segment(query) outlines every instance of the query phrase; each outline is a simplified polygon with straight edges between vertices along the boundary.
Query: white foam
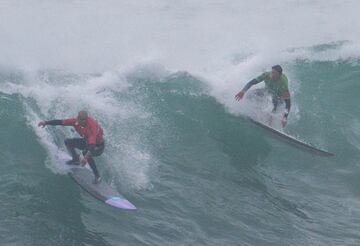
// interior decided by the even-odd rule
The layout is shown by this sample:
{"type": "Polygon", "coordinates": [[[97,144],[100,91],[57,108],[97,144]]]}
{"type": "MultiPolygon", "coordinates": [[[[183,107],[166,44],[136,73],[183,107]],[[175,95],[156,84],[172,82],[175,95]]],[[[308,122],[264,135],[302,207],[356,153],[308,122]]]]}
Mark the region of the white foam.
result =
{"type": "MultiPolygon", "coordinates": [[[[296,0],[270,1],[261,0],[247,1],[226,0],[172,1],[163,0],[147,1],[121,1],[61,2],[33,0],[25,2],[21,1],[13,1],[3,4],[0,13],[0,30],[4,38],[0,40],[0,63],[28,70],[51,69],[89,73],[120,70],[136,67],[132,64],[147,63],[160,64],[171,71],[184,70],[207,79],[213,88],[212,94],[232,111],[239,107],[233,100],[233,95],[249,80],[274,64],[289,64],[297,59],[324,60],[333,60],[360,57],[360,24],[358,17],[359,1],[355,0],[344,1],[340,0],[294,1],[296,0]],[[317,45],[340,42],[347,41],[333,49],[315,52],[309,48],[317,45]]],[[[97,89],[97,83],[93,83],[94,88],[87,87],[85,92],[81,83],[61,88],[66,96],[71,91],[75,93],[87,93],[97,89]]]]}
{"type": "Polygon", "coordinates": [[[172,69],[186,70],[193,73],[212,73],[212,69],[221,68],[225,61],[235,54],[249,53],[259,55],[272,64],[279,60],[278,52],[294,48],[311,46],[326,43],[347,40],[353,44],[350,56],[359,55],[360,25],[358,18],[359,0],[342,1],[338,0],[328,1],[324,0],[312,1],[278,0],[266,1],[262,0],[248,1],[225,0],[173,1],[162,0],[148,1],[121,1],[63,2],[34,0],[32,1],[11,1],[3,3],[0,12],[0,29],[3,37],[0,41],[1,53],[0,64],[13,64],[18,67],[43,68],[51,68],[90,72],[110,70],[119,65],[129,64],[136,60],[147,57],[172,69]]]}
{"type": "MultiPolygon", "coordinates": [[[[45,165],[57,173],[66,173],[67,168],[62,165],[69,157],[64,148],[63,141],[65,137],[78,137],[69,127],[55,128],[48,126],[43,130],[36,125],[42,120],[71,118],[77,115],[78,110],[85,108],[99,121],[105,130],[106,150],[100,159],[100,165],[106,165],[105,169],[109,168],[115,170],[123,184],[136,189],[149,188],[150,182],[148,175],[150,169],[157,163],[146,150],[141,149],[141,131],[133,129],[133,121],[138,122],[145,127],[151,114],[143,110],[141,105],[135,103],[136,99],[125,97],[130,85],[125,78],[138,70],[132,67],[128,70],[108,72],[98,75],[82,75],[67,74],[63,72],[45,71],[40,72],[36,71],[24,73],[23,79],[19,81],[10,81],[0,84],[0,91],[7,94],[20,94],[26,108],[28,125],[33,128],[38,137],[40,142],[48,152],[48,158],[45,165]]],[[[146,67],[143,63],[140,70],[144,73],[146,67]]],[[[152,74],[156,74],[157,69],[150,69],[152,74]]]]}
{"type": "MultiPolygon", "coordinates": [[[[134,177],[134,183],[141,187],[147,185],[150,166],[157,161],[133,139],[129,147],[126,139],[118,140],[122,136],[111,136],[113,129],[119,130],[118,123],[125,128],[120,134],[130,130],[131,118],[136,117],[144,121],[151,116],[138,103],[120,97],[130,86],[126,78],[130,74],[142,77],[160,78],[170,71],[183,70],[206,79],[212,89],[210,93],[233,113],[251,113],[251,104],[246,100],[239,104],[234,99],[234,95],[252,78],[277,63],[283,64],[290,81],[294,79],[288,68],[295,59],[328,60],[355,58],[360,57],[360,24],[358,17],[359,1],[327,0],[306,1],[284,0],[258,0],[248,1],[226,0],[170,1],[166,0],[142,1],[51,1],[33,0],[3,2],[0,11],[0,31],[2,35],[0,42],[0,66],[20,70],[24,78],[18,82],[0,83],[0,91],[10,94],[18,93],[25,97],[35,100],[38,110],[29,104],[29,121],[33,127],[40,118],[63,118],[75,115],[79,109],[88,108],[110,132],[112,155],[105,154],[105,158],[122,173],[134,177]],[[332,49],[313,51],[315,45],[337,43],[346,41],[332,49]],[[58,78],[52,78],[48,71],[59,70],[58,78]],[[75,75],[64,81],[69,72],[75,75]],[[139,163],[129,167],[128,162],[139,163]],[[117,158],[122,163],[114,163],[117,158]]],[[[57,146],[53,146],[54,134],[34,128],[36,133],[54,157],[57,146]]],[[[292,83],[291,90],[297,90],[298,85],[292,83]]],[[[63,135],[70,135],[71,131],[62,131],[63,135]]]]}
{"type": "Polygon", "coordinates": [[[34,130],[37,135],[40,142],[45,148],[47,150],[48,154],[47,158],[45,162],[46,166],[56,173],[67,174],[68,168],[62,164],[64,164],[65,160],[69,159],[69,155],[60,148],[54,143],[54,138],[49,132],[44,129],[37,127],[37,123],[41,121],[36,114],[29,106],[25,104],[27,114],[26,116],[28,125],[34,130]]]}

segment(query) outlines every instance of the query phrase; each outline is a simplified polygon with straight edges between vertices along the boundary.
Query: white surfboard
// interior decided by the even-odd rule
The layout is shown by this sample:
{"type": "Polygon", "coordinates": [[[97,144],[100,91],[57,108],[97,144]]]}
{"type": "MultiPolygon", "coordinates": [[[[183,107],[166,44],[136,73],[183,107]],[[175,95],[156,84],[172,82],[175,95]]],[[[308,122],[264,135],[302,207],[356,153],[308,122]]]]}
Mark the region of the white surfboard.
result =
{"type": "Polygon", "coordinates": [[[257,126],[262,128],[263,129],[267,131],[265,132],[271,133],[273,137],[274,136],[281,140],[285,141],[293,146],[305,151],[324,156],[334,156],[334,154],[325,150],[316,147],[312,145],[297,139],[296,138],[278,130],[258,121],[255,120],[249,117],[247,117],[248,120],[257,126]]]}
{"type": "Polygon", "coordinates": [[[123,196],[113,188],[109,185],[103,181],[97,184],[93,184],[94,175],[93,175],[92,171],[86,168],[82,167],[71,167],[69,174],[77,184],[91,195],[104,203],[114,207],[122,209],[134,210],[137,208],[123,196]]]}

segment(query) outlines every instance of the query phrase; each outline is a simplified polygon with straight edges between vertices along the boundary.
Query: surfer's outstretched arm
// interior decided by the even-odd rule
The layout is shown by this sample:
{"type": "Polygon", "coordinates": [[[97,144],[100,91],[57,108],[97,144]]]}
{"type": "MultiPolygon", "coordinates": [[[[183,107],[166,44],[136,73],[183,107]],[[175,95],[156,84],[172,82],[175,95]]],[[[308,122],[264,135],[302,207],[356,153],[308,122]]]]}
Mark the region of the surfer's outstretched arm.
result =
{"type": "Polygon", "coordinates": [[[38,126],[41,127],[45,127],[46,125],[50,125],[54,126],[58,125],[65,126],[74,126],[74,128],[77,121],[77,119],[75,118],[71,118],[67,119],[58,120],[60,119],[58,119],[46,121],[42,121],[38,123],[38,126]]]}
{"type": "Polygon", "coordinates": [[[45,127],[47,125],[54,125],[52,126],[57,125],[63,125],[63,121],[61,120],[51,120],[47,121],[42,121],[38,123],[38,126],[45,127]]]}
{"type": "Polygon", "coordinates": [[[235,95],[235,99],[238,101],[242,99],[247,90],[249,90],[252,86],[261,82],[261,81],[256,80],[258,79],[254,79],[250,81],[249,81],[239,93],[235,95]]]}

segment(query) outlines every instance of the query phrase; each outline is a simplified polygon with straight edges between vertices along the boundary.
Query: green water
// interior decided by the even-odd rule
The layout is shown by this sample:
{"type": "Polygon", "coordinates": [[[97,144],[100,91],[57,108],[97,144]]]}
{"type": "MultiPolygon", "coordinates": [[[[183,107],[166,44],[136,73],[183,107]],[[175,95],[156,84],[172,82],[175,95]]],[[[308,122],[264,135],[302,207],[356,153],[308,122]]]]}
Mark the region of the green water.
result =
{"type": "Polygon", "coordinates": [[[26,78],[9,72],[3,72],[0,98],[1,144],[0,188],[1,192],[0,239],[3,245],[356,245],[359,241],[358,228],[360,211],[359,203],[360,109],[358,105],[360,66],[352,62],[316,62],[298,61],[285,66],[292,79],[293,109],[287,131],[336,154],[333,158],[320,157],[304,152],[268,136],[234,114],[230,114],[211,94],[207,82],[182,71],[162,77],[132,75],[126,78],[127,87],[120,86],[124,81],[116,81],[110,86],[93,91],[87,79],[98,75],[75,75],[45,70],[37,75],[43,86],[30,85],[26,78]],[[88,108],[104,127],[108,144],[104,155],[96,160],[105,180],[137,206],[137,212],[120,211],[102,204],[85,193],[62,171],[51,144],[63,151],[63,138],[76,135],[72,131],[59,127],[40,130],[36,125],[39,119],[71,117],[82,107],[88,108]],[[76,96],[52,93],[72,88],[76,83],[97,99],[93,102],[84,99],[75,104],[76,96]],[[9,91],[9,85],[19,89],[9,91]],[[58,83],[66,78],[67,83],[58,83]]]}

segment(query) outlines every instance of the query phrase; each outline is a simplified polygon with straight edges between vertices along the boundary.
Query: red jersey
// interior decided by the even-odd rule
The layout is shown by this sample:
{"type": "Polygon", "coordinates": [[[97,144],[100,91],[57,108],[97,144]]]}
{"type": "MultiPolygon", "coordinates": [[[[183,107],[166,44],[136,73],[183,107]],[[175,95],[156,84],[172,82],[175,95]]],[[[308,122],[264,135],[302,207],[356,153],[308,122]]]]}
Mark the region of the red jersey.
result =
{"type": "Polygon", "coordinates": [[[81,126],[77,118],[73,118],[67,119],[62,120],[62,124],[65,126],[73,126],[78,133],[81,137],[86,138],[88,144],[101,144],[104,142],[103,135],[103,130],[96,120],[91,117],[87,118],[86,126],[81,126]]]}

